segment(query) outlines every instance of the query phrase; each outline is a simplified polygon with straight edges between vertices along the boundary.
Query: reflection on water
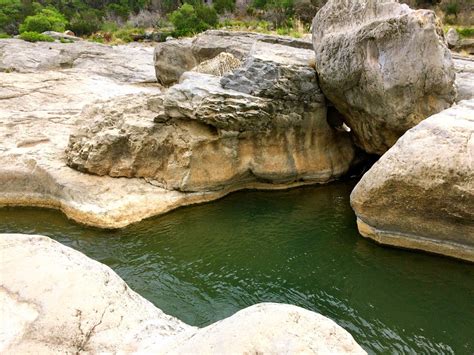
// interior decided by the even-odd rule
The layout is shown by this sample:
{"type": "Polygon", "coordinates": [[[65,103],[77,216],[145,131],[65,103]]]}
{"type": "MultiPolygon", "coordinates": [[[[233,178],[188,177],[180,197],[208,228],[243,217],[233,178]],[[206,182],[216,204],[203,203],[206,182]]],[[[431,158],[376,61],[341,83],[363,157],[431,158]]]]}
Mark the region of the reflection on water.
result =
{"type": "Polygon", "coordinates": [[[259,302],[269,301],[295,304],[318,312],[333,319],[349,331],[364,348],[371,352],[409,353],[472,354],[474,349],[474,266],[441,257],[381,247],[360,237],[357,232],[353,213],[348,205],[352,183],[337,183],[326,186],[301,188],[285,191],[260,192],[248,191],[236,193],[216,202],[180,209],[117,231],[104,231],[78,225],[68,220],[60,212],[28,208],[0,208],[0,232],[43,233],[110,266],[134,289],[166,312],[194,325],[202,326],[228,316],[240,309],[259,302]]]}

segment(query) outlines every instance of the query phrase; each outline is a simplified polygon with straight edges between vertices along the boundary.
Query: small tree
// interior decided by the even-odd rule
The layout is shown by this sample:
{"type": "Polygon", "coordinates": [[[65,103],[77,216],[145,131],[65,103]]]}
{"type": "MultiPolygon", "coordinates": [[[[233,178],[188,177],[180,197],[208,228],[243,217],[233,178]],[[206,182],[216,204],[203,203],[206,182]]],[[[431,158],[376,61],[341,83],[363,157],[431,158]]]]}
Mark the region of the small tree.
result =
{"type": "Polygon", "coordinates": [[[20,26],[20,33],[27,32],[35,32],[40,33],[46,31],[52,31],[63,32],[68,22],[65,17],[54,8],[52,7],[48,7],[43,9],[35,15],[26,17],[25,21],[20,26]]]}
{"type": "Polygon", "coordinates": [[[204,5],[196,5],[196,9],[192,4],[185,3],[177,10],[170,14],[169,18],[175,28],[175,35],[182,36],[196,34],[216,25],[218,21],[217,14],[213,7],[209,7],[204,5]]]}

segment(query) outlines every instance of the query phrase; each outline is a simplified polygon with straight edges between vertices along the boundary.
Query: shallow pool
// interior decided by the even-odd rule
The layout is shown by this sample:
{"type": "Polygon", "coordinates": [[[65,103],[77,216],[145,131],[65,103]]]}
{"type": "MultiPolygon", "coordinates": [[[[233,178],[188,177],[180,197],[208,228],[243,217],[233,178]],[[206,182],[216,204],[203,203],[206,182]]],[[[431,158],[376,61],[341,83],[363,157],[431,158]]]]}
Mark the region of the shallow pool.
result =
{"type": "Polygon", "coordinates": [[[249,305],[266,301],[290,303],[316,311],[331,318],[350,332],[367,351],[378,353],[411,353],[474,354],[474,265],[442,257],[382,247],[360,237],[356,228],[354,215],[349,205],[349,195],[354,182],[342,182],[323,186],[268,192],[242,191],[211,203],[179,209],[118,231],[105,231],[78,225],[56,211],[30,208],[0,208],[0,232],[37,233],[47,235],[112,267],[131,287],[167,313],[193,325],[203,326],[228,316],[249,305]]]}

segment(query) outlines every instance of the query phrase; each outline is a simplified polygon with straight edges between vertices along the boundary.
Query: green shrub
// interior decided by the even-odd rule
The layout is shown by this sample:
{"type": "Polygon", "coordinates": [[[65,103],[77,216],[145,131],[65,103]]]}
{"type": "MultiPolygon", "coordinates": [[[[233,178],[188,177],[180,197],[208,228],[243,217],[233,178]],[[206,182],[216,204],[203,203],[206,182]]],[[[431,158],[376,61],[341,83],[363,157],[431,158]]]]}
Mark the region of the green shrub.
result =
{"type": "Polygon", "coordinates": [[[466,27],[464,28],[456,28],[456,30],[461,37],[465,38],[474,37],[474,27],[466,27]]]}
{"type": "Polygon", "coordinates": [[[143,35],[144,33],[144,29],[136,28],[125,27],[120,29],[114,33],[114,37],[123,41],[124,42],[132,42],[135,35],[143,35]]]}
{"type": "Polygon", "coordinates": [[[23,18],[22,13],[23,11],[20,0],[0,0],[0,31],[5,32],[9,34],[17,34],[18,26],[22,19],[23,18]]]}
{"type": "Polygon", "coordinates": [[[0,39],[12,38],[11,37],[11,36],[6,33],[0,33],[0,39]]]}
{"type": "Polygon", "coordinates": [[[457,16],[458,12],[459,14],[460,7],[459,9],[459,4],[455,1],[448,3],[444,6],[444,13],[445,11],[446,15],[450,15],[457,16]]]}
{"type": "Polygon", "coordinates": [[[216,26],[218,22],[218,18],[217,13],[213,6],[201,5],[199,5],[195,7],[196,13],[198,18],[202,21],[209,27],[214,27],[216,26]]]}
{"type": "Polygon", "coordinates": [[[35,32],[30,32],[26,31],[28,32],[23,32],[20,34],[20,38],[26,41],[33,42],[41,41],[50,42],[54,42],[54,40],[52,37],[35,32]]]}
{"type": "Polygon", "coordinates": [[[26,17],[25,21],[20,26],[20,33],[25,32],[36,32],[40,33],[46,31],[52,31],[63,32],[68,22],[64,16],[55,9],[51,7],[49,7],[41,10],[38,14],[31,16],[26,17]]]}
{"type": "Polygon", "coordinates": [[[131,12],[131,9],[124,3],[116,4],[118,3],[112,3],[108,5],[107,6],[107,11],[122,19],[122,20],[126,20],[131,12]]]}
{"type": "Polygon", "coordinates": [[[198,33],[210,28],[211,27],[216,25],[218,21],[217,14],[213,8],[205,5],[197,5],[195,9],[191,4],[185,3],[177,10],[170,14],[170,20],[175,29],[174,35],[179,37],[198,33]]]}
{"type": "Polygon", "coordinates": [[[69,29],[79,36],[89,35],[97,31],[101,28],[101,21],[97,10],[89,9],[82,12],[77,13],[72,17],[70,22],[69,29]]]}
{"type": "Polygon", "coordinates": [[[217,13],[222,14],[226,12],[233,12],[235,8],[235,0],[214,0],[213,2],[213,6],[217,13]]]}

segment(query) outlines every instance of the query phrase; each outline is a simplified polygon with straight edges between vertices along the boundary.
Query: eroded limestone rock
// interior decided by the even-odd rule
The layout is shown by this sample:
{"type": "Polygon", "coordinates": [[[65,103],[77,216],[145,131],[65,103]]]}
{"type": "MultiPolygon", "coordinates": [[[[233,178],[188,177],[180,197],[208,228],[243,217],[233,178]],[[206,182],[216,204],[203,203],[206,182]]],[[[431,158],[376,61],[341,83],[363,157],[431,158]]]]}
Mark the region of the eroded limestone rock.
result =
{"type": "Polygon", "coordinates": [[[404,134],[392,148],[386,152],[374,166],[364,175],[351,194],[351,204],[358,218],[358,225],[360,233],[383,244],[428,251],[467,260],[474,261],[474,186],[474,100],[460,102],[459,104],[428,118],[404,134]]]}
{"type": "Polygon", "coordinates": [[[249,186],[254,183],[287,184],[310,182],[327,182],[344,174],[349,168],[354,156],[354,150],[349,135],[334,130],[326,123],[326,107],[321,103],[298,101],[298,105],[294,102],[260,97],[222,88],[219,77],[199,73],[187,72],[181,84],[172,87],[162,95],[136,97],[130,96],[91,106],[83,112],[84,128],[72,135],[66,152],[68,164],[78,170],[101,175],[136,177],[144,177],[165,188],[183,191],[207,191],[249,186]]]}
{"type": "Polygon", "coordinates": [[[191,72],[181,73],[181,82],[172,86],[157,98],[120,98],[120,102],[100,103],[83,113],[84,127],[71,136],[70,143],[66,152],[68,165],[81,171],[101,175],[150,178],[158,186],[181,191],[209,191],[252,186],[257,183],[270,185],[285,184],[325,183],[339,177],[348,171],[354,157],[354,148],[349,134],[334,130],[328,125],[325,99],[319,88],[315,71],[309,64],[313,55],[312,50],[292,46],[277,36],[270,42],[270,36],[260,37],[254,34],[240,34],[210,31],[191,40],[169,42],[175,51],[182,50],[181,54],[186,55],[191,51],[196,59],[215,54],[217,62],[223,54],[234,57],[245,55],[239,68],[223,74],[213,75],[191,72]],[[236,47],[240,42],[254,47],[245,54],[245,47],[236,47]],[[236,53],[220,52],[224,49],[236,53]]]}
{"type": "Polygon", "coordinates": [[[129,288],[123,280],[108,267],[87,257],[81,253],[43,236],[15,234],[0,234],[0,320],[0,351],[4,353],[25,354],[52,353],[104,353],[205,354],[237,352],[242,353],[293,353],[297,352],[322,353],[366,354],[364,350],[356,343],[350,334],[331,320],[319,314],[294,306],[270,303],[258,304],[245,309],[226,319],[201,329],[187,325],[176,318],[167,315],[129,288]]]}
{"type": "Polygon", "coordinates": [[[323,92],[327,97],[346,118],[355,135],[356,143],[367,152],[381,155],[390,148],[403,133],[427,117],[451,106],[455,99],[455,89],[453,85],[455,77],[453,64],[450,53],[446,45],[440,22],[432,11],[424,10],[412,10],[406,5],[393,0],[329,0],[326,4],[316,15],[313,22],[313,41],[316,58],[316,67],[323,92]]]}

